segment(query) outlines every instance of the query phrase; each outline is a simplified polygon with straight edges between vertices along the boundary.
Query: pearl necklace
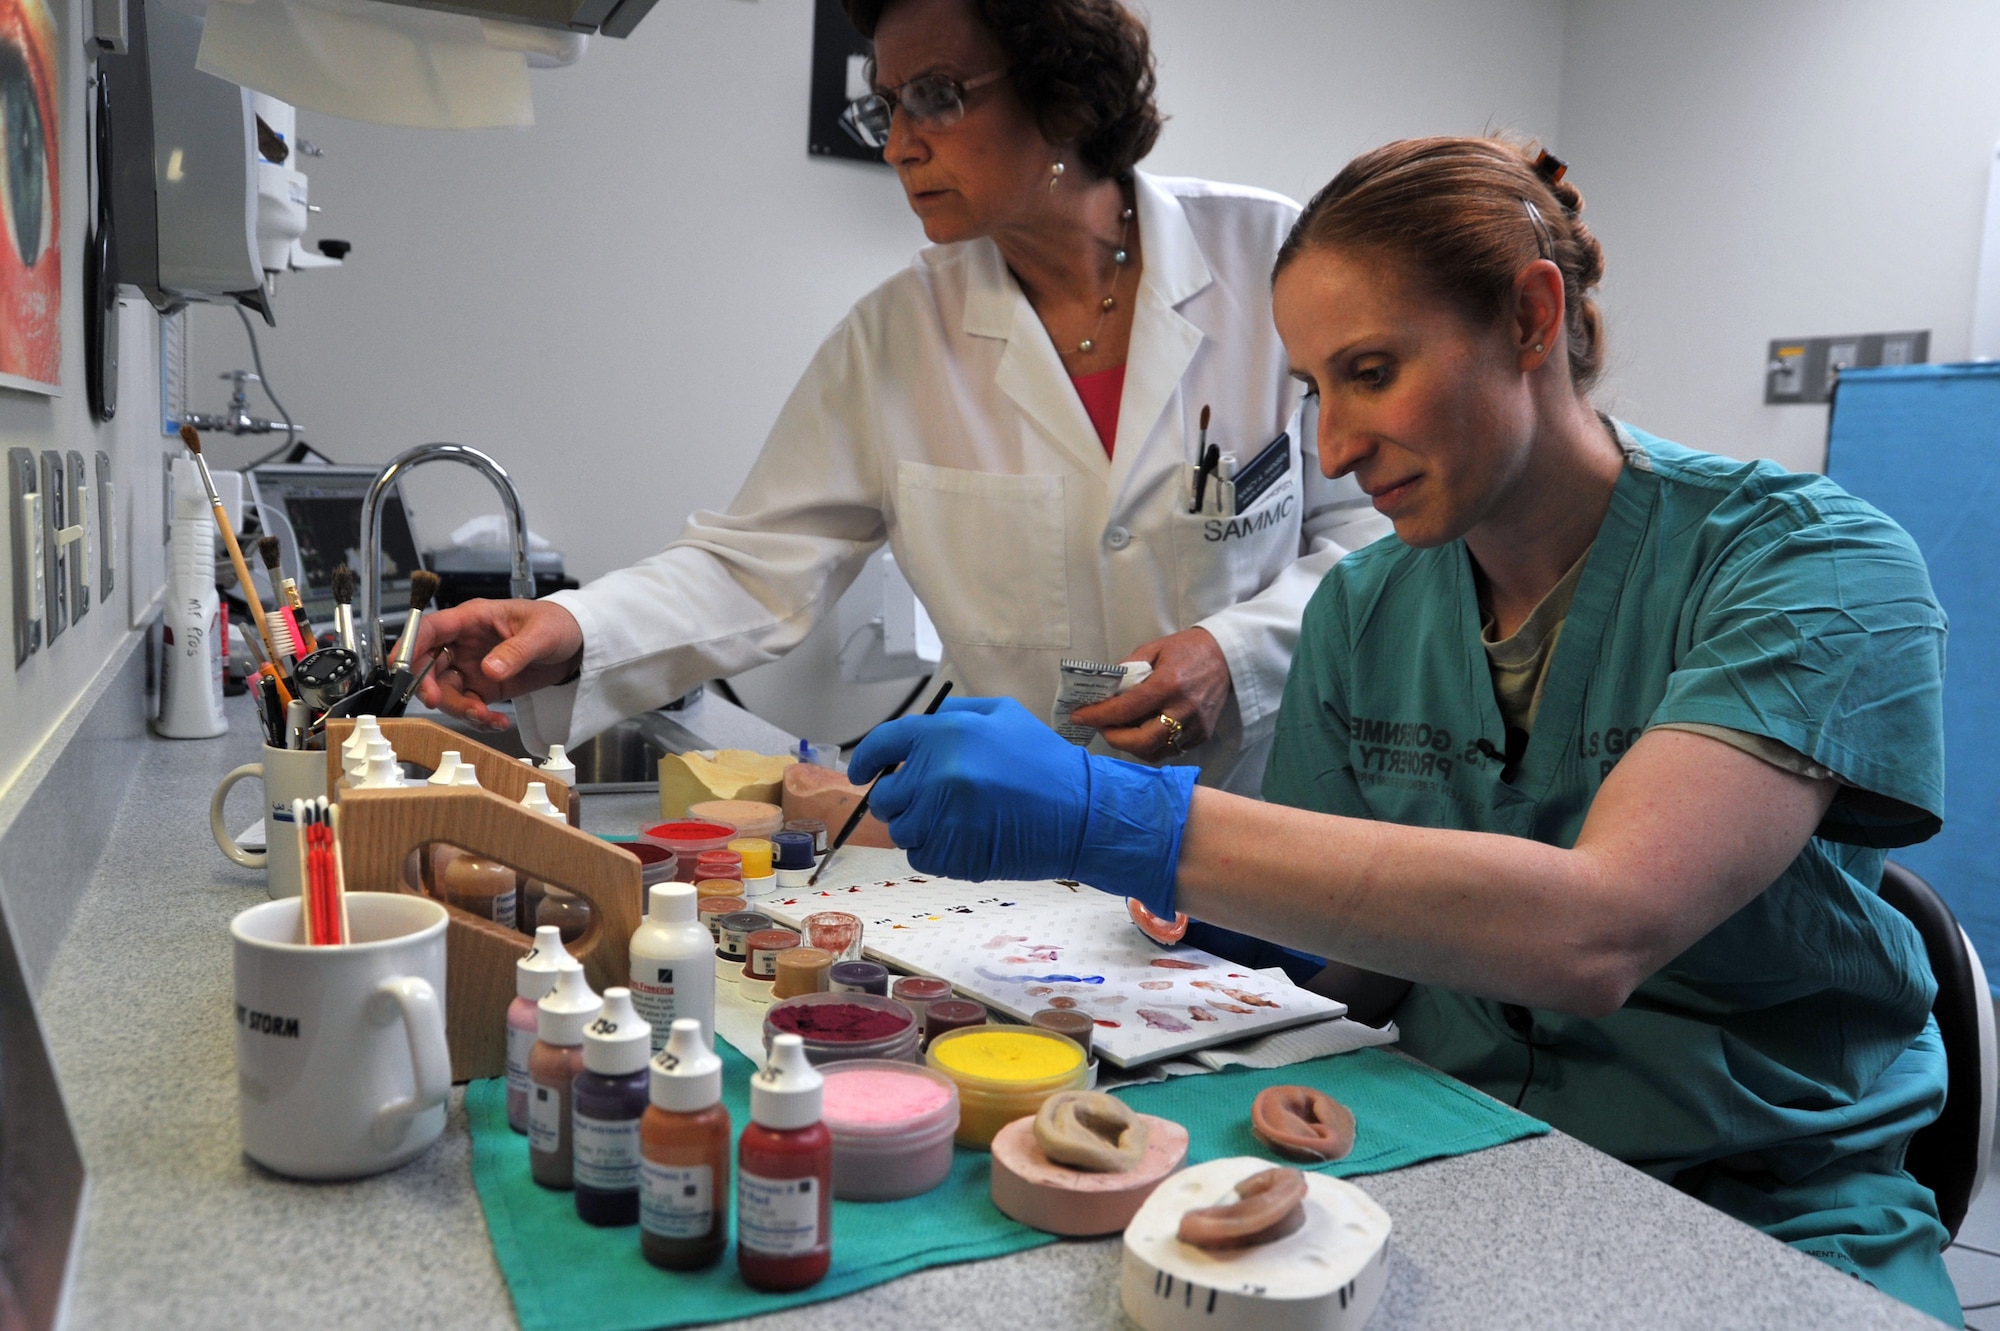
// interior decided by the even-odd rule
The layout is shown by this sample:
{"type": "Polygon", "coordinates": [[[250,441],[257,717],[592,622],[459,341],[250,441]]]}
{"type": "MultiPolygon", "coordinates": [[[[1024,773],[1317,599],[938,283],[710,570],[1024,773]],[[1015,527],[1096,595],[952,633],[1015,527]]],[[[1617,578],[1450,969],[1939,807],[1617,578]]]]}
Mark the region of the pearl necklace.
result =
{"type": "Polygon", "coordinates": [[[1134,209],[1128,206],[1123,209],[1121,216],[1121,236],[1113,255],[1115,267],[1111,291],[1100,302],[1100,317],[1091,335],[1081,340],[1074,354],[1087,356],[1094,350],[1105,320],[1116,305],[1116,294],[1118,282],[1129,259],[1127,245],[1130,224],[1134,216],[1134,209]]]}

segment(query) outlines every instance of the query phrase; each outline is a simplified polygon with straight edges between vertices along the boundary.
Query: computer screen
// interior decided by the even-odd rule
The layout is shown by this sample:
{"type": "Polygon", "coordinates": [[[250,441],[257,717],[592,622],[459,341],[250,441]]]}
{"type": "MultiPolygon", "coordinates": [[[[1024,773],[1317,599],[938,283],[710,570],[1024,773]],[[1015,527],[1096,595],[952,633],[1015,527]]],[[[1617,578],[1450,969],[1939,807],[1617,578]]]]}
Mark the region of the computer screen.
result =
{"type": "MultiPolygon", "coordinates": [[[[371,468],[288,465],[258,468],[254,474],[259,502],[273,512],[267,527],[276,531],[286,549],[286,566],[303,571],[302,596],[317,620],[331,611],[333,570],[344,562],[361,577],[364,566],[361,525],[363,502],[377,472],[371,468]]],[[[410,572],[422,566],[406,508],[397,488],[383,496],[382,608],[385,618],[399,619],[406,607],[410,572]]]]}

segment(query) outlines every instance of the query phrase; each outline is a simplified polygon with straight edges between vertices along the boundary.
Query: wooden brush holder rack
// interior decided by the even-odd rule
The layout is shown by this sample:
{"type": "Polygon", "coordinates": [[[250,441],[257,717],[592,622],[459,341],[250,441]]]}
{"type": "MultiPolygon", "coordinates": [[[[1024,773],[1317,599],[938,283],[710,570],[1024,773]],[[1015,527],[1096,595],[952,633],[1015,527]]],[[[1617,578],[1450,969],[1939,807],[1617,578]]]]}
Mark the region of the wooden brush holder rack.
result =
{"type": "MultiPolygon", "coordinates": [[[[402,759],[434,767],[447,747],[476,765],[483,788],[420,786],[339,791],[341,848],[351,891],[410,891],[403,868],[416,849],[438,843],[456,846],[583,898],[592,907],[589,927],[567,950],[580,961],[594,990],[628,983],[628,941],[642,917],[641,865],[632,853],[520,805],[528,782],[542,778],[534,769],[427,721],[382,721],[383,732],[402,759]]],[[[454,1081],[497,1076],[505,1072],[506,1010],[515,996],[515,964],[533,945],[529,936],[445,903],[448,914],[446,1018],[454,1081]]],[[[339,790],[338,737],[329,724],[330,789],[339,790]]],[[[574,811],[575,804],[563,782],[547,782],[551,800],[574,811]]]]}

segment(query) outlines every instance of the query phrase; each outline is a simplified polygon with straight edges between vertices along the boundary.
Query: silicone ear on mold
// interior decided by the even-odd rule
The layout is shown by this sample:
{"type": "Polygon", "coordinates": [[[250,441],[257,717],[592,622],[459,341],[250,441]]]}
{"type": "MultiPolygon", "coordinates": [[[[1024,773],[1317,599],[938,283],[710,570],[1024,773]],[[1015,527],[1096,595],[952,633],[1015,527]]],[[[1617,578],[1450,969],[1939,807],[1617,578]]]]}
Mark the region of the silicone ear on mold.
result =
{"type": "Polygon", "coordinates": [[[1303,1202],[1308,1190],[1304,1174],[1287,1167],[1275,1167],[1247,1177],[1236,1185],[1237,1201],[1189,1211],[1182,1216],[1177,1234],[1181,1242],[1207,1250],[1241,1249],[1269,1243],[1297,1231],[1305,1222],[1303,1202]]]}
{"type": "Polygon", "coordinates": [[[1289,1158],[1315,1162],[1342,1160],[1353,1148],[1357,1129],[1352,1112],[1324,1092],[1306,1086],[1284,1085],[1267,1088],[1256,1096],[1251,1107],[1251,1127],[1254,1135],[1278,1153],[1289,1158]]]}
{"type": "Polygon", "coordinates": [[[1148,1125],[1115,1096],[1100,1092],[1059,1092],[1045,1100],[1035,1116],[1034,1131],[1037,1145],[1051,1161],[1094,1172],[1123,1173],[1138,1167],[1144,1159],[1149,1131],[1148,1125]]]}

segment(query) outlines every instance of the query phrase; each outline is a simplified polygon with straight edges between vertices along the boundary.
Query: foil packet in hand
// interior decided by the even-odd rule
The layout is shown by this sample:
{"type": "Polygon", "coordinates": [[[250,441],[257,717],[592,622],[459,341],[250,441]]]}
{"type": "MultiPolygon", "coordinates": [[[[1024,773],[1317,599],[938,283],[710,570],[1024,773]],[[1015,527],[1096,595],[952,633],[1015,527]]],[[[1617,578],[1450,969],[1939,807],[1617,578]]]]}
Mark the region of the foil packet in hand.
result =
{"type": "Polygon", "coordinates": [[[1129,661],[1113,665],[1066,659],[1060,662],[1058,691],[1052,706],[1050,722],[1053,729],[1065,739],[1078,746],[1087,745],[1098,733],[1094,728],[1071,721],[1071,712],[1104,700],[1149,678],[1153,668],[1145,661],[1129,661]]]}

